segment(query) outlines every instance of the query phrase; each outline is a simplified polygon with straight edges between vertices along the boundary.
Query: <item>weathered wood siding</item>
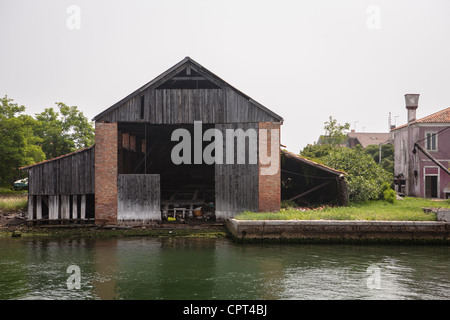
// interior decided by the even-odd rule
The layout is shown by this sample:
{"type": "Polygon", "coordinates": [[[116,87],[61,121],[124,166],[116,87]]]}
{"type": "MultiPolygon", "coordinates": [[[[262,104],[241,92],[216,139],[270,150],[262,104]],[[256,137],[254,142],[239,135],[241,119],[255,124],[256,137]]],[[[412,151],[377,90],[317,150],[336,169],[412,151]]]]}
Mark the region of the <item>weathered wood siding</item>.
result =
{"type": "Polygon", "coordinates": [[[93,147],[75,153],[28,168],[29,182],[29,194],[38,195],[66,195],[91,194],[95,194],[94,185],[95,174],[94,165],[94,148],[93,147]]]}
{"type": "MultiPolygon", "coordinates": [[[[246,159],[245,164],[237,164],[237,143],[235,143],[234,158],[234,164],[226,164],[226,160],[223,164],[215,164],[215,194],[216,218],[219,220],[224,220],[246,210],[253,211],[258,211],[258,164],[249,164],[248,157],[246,159]]],[[[258,130],[258,124],[249,123],[247,124],[217,124],[216,128],[222,131],[223,137],[226,137],[226,129],[235,129],[239,128],[245,131],[249,129],[258,130]]],[[[246,153],[248,153],[248,140],[246,146],[246,153]]],[[[225,143],[224,146],[224,159],[226,158],[225,151],[225,143]]],[[[258,145],[256,140],[256,146],[258,145]]]]}
{"type": "Polygon", "coordinates": [[[118,177],[118,208],[117,219],[120,221],[136,221],[161,220],[160,201],[160,174],[120,174],[118,177]]]}
{"type": "Polygon", "coordinates": [[[259,107],[253,102],[244,96],[234,90],[228,89],[147,89],[142,94],[135,96],[124,102],[118,107],[103,115],[98,121],[106,121],[114,123],[119,122],[146,122],[152,124],[188,124],[198,120],[204,123],[226,123],[249,122],[261,122],[280,121],[259,107]],[[144,113],[141,112],[141,97],[144,96],[144,113]]]}

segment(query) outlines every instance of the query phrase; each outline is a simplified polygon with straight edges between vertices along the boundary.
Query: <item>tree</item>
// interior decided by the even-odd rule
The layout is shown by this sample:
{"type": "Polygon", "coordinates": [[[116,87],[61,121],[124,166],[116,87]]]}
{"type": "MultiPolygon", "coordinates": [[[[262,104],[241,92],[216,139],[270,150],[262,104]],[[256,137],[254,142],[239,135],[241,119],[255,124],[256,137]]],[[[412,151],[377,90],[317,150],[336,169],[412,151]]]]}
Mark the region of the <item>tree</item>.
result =
{"type": "Polygon", "coordinates": [[[322,144],[324,145],[316,144],[308,144],[305,148],[299,152],[301,156],[319,163],[323,163],[323,158],[328,155],[331,151],[337,148],[336,146],[328,144],[322,144]]]}
{"type": "Polygon", "coordinates": [[[367,154],[371,155],[375,162],[379,164],[382,168],[389,172],[394,173],[394,148],[393,144],[382,144],[381,147],[381,163],[379,158],[380,156],[380,146],[378,145],[368,145],[364,150],[367,154]]]}
{"type": "Polygon", "coordinates": [[[339,145],[345,143],[346,139],[346,135],[345,130],[347,130],[351,127],[349,123],[345,123],[344,126],[336,122],[338,121],[331,116],[330,116],[328,121],[323,124],[325,124],[324,128],[325,132],[325,135],[321,137],[322,141],[321,144],[339,145]]]}
{"type": "Polygon", "coordinates": [[[61,102],[55,103],[58,106],[59,112],[52,108],[46,108],[44,112],[35,115],[40,124],[34,128],[35,135],[42,139],[42,147],[47,159],[53,158],[65,154],[90,146],[94,144],[94,128],[92,124],[76,106],[70,107],[61,102]]]}
{"type": "Polygon", "coordinates": [[[391,183],[392,179],[392,174],[388,172],[376,163],[370,155],[366,153],[359,145],[354,148],[350,148],[342,147],[333,149],[331,152],[322,159],[326,165],[343,171],[347,173],[346,179],[348,183],[349,193],[350,200],[355,202],[368,200],[379,199],[382,194],[381,189],[384,183],[391,183]]]}
{"type": "Polygon", "coordinates": [[[19,105],[5,95],[1,100],[0,113],[0,185],[10,185],[16,180],[26,175],[18,169],[21,167],[45,160],[45,155],[39,145],[40,139],[33,135],[33,129],[37,123],[31,116],[22,114],[26,110],[23,105],[19,105]]]}

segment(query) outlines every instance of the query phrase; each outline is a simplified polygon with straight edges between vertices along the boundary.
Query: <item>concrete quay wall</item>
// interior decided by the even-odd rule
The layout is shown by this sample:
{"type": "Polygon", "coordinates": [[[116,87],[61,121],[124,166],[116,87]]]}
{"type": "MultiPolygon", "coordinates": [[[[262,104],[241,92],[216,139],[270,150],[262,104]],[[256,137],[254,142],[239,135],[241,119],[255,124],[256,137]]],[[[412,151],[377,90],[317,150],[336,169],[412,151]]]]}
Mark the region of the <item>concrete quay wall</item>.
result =
{"type": "Polygon", "coordinates": [[[226,225],[233,238],[238,241],[247,242],[268,242],[272,241],[279,242],[290,242],[311,240],[323,242],[330,241],[334,242],[338,241],[351,242],[359,241],[366,242],[376,241],[421,242],[439,242],[450,243],[449,232],[450,234],[450,223],[443,221],[359,221],[347,220],[343,221],[339,220],[244,220],[228,219],[226,225]]]}

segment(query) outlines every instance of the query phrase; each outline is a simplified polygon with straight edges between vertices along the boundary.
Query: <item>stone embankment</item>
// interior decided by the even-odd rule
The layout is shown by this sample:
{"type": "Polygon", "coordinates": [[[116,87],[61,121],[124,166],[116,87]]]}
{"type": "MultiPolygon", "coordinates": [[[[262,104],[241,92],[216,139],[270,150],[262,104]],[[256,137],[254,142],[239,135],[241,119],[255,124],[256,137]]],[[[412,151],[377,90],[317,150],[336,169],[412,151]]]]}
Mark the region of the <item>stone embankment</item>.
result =
{"type": "Polygon", "coordinates": [[[449,232],[450,234],[450,222],[441,219],[441,221],[356,221],[324,220],[243,220],[229,219],[227,222],[227,227],[233,238],[238,241],[245,242],[303,242],[307,241],[320,242],[433,242],[437,242],[450,243],[449,232]]]}

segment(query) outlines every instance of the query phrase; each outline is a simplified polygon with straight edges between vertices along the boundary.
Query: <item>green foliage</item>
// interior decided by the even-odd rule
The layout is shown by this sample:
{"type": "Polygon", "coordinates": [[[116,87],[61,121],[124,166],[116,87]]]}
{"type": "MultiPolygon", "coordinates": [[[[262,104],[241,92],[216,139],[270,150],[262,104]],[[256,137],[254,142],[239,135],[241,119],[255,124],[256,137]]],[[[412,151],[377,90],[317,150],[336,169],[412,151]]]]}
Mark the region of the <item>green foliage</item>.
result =
{"type": "Polygon", "coordinates": [[[91,146],[94,142],[94,129],[92,123],[75,107],[69,107],[62,103],[57,103],[60,112],[50,108],[34,117],[24,114],[25,107],[16,103],[5,95],[0,101],[0,186],[11,186],[14,181],[26,176],[26,173],[18,169],[25,166],[64,154],[69,153],[81,148],[91,146]]]}
{"type": "Polygon", "coordinates": [[[386,189],[388,190],[383,191],[383,199],[392,204],[394,204],[396,200],[396,195],[395,191],[391,189],[386,189]]]}
{"type": "Polygon", "coordinates": [[[16,180],[25,176],[18,168],[37,162],[44,160],[45,156],[38,144],[41,140],[33,135],[33,129],[37,122],[31,116],[22,114],[25,110],[25,106],[20,106],[11,99],[6,96],[1,99],[0,110],[0,133],[1,137],[0,142],[0,185],[11,185],[16,180]]]}
{"type": "Polygon", "coordinates": [[[321,136],[321,144],[337,145],[342,144],[346,142],[346,134],[344,131],[349,129],[350,128],[350,124],[345,122],[344,126],[336,122],[338,121],[331,116],[330,116],[328,121],[323,124],[325,124],[324,128],[325,132],[325,135],[321,136]]]}
{"type": "Polygon", "coordinates": [[[318,144],[308,144],[304,149],[300,151],[300,155],[308,159],[321,163],[324,162],[321,160],[331,152],[331,151],[336,149],[336,147],[332,145],[326,144],[322,145],[318,144]]]}
{"type": "Polygon", "coordinates": [[[389,172],[394,173],[394,148],[393,144],[383,144],[385,145],[381,145],[381,164],[380,161],[380,149],[379,145],[371,145],[367,146],[364,150],[367,154],[371,155],[375,162],[379,164],[383,169],[389,172]]]}
{"type": "Polygon", "coordinates": [[[290,200],[282,200],[280,206],[283,209],[296,207],[297,205],[298,204],[294,201],[290,200]]]}
{"type": "Polygon", "coordinates": [[[39,125],[34,128],[35,135],[42,139],[42,147],[47,159],[53,158],[65,154],[90,146],[94,144],[94,127],[76,106],[70,107],[60,102],[55,104],[57,104],[59,112],[51,108],[46,108],[45,111],[36,115],[36,119],[39,121],[39,125]]]}
{"type": "Polygon", "coordinates": [[[359,145],[354,148],[337,148],[331,151],[328,155],[323,158],[324,163],[329,166],[343,171],[347,173],[346,179],[348,183],[349,193],[349,197],[351,201],[366,201],[380,198],[381,188],[384,182],[390,183],[392,179],[392,175],[377,165],[371,156],[365,153],[359,145]]]}
{"type": "Polygon", "coordinates": [[[389,183],[386,182],[382,184],[381,189],[381,198],[388,202],[392,204],[395,203],[396,199],[396,194],[394,190],[391,187],[389,183]]]}

